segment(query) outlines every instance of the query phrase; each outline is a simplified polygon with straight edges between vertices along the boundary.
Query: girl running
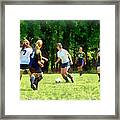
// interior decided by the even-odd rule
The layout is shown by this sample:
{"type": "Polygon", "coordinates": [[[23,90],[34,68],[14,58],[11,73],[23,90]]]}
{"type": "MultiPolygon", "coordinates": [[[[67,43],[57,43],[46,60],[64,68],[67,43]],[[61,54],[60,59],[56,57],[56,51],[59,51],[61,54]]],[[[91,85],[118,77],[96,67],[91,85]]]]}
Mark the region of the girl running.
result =
{"type": "Polygon", "coordinates": [[[98,50],[97,57],[97,73],[99,77],[99,82],[100,80],[100,50],[98,50]]]}
{"type": "Polygon", "coordinates": [[[72,83],[74,82],[73,79],[73,77],[69,74],[67,70],[69,69],[67,67],[69,66],[69,62],[70,60],[71,64],[73,64],[71,56],[68,52],[68,51],[62,48],[62,44],[61,43],[57,43],[57,50],[58,48],[57,56],[58,58],[56,62],[54,63],[57,64],[61,59],[61,64],[62,62],[61,67],[61,74],[64,80],[65,78],[66,82],[69,82],[68,77],[71,79],[72,83]]]}
{"type": "Polygon", "coordinates": [[[33,50],[31,46],[30,47],[30,43],[27,39],[23,41],[22,46],[20,53],[20,81],[22,77],[22,75],[25,71],[29,73],[30,73],[29,70],[30,56],[31,55],[33,50]]]}
{"type": "Polygon", "coordinates": [[[80,73],[80,77],[82,75],[83,71],[83,67],[86,63],[85,60],[86,62],[85,57],[85,53],[83,51],[82,46],[81,48],[80,46],[78,55],[77,60],[77,64],[78,72],[80,73]]]}
{"type": "Polygon", "coordinates": [[[30,80],[31,84],[31,88],[34,90],[37,90],[39,81],[43,78],[43,73],[41,68],[44,67],[44,60],[47,61],[48,61],[48,59],[42,56],[41,50],[40,50],[42,46],[43,43],[42,40],[38,40],[35,45],[35,48],[31,56],[30,65],[29,63],[30,67],[30,69],[29,67],[31,74],[30,80]]]}

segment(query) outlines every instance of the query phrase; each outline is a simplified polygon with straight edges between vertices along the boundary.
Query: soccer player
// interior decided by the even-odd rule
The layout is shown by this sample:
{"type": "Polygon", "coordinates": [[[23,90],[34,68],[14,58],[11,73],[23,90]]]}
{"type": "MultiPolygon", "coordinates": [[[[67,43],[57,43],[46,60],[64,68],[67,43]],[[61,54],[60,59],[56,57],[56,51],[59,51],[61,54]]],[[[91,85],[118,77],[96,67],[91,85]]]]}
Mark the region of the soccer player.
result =
{"type": "Polygon", "coordinates": [[[54,63],[57,64],[61,59],[61,64],[62,62],[61,67],[61,73],[62,77],[67,81],[65,82],[69,82],[68,77],[71,79],[72,83],[74,82],[73,79],[73,78],[68,72],[69,60],[71,63],[72,64],[73,64],[71,56],[68,52],[68,51],[62,48],[62,44],[61,43],[57,43],[57,50],[58,48],[57,56],[58,58],[56,62],[54,63]]]}
{"type": "Polygon", "coordinates": [[[81,46],[79,49],[79,52],[77,58],[77,64],[78,72],[80,73],[80,77],[82,75],[83,71],[83,67],[86,63],[85,56],[85,52],[84,54],[83,50],[81,46]]]}
{"type": "Polygon", "coordinates": [[[34,90],[37,90],[38,88],[38,84],[41,79],[42,81],[43,75],[43,73],[41,68],[44,67],[44,61],[48,61],[48,59],[42,56],[41,50],[40,50],[43,44],[42,40],[38,40],[35,45],[35,48],[31,56],[30,65],[29,63],[30,67],[30,69],[29,67],[31,74],[30,80],[31,84],[31,88],[34,90]]]}
{"type": "Polygon", "coordinates": [[[100,50],[98,50],[97,57],[97,73],[99,77],[99,82],[100,80],[100,50]]]}
{"type": "Polygon", "coordinates": [[[31,45],[30,47],[30,42],[26,39],[25,39],[22,44],[22,47],[20,51],[20,81],[22,76],[22,74],[25,72],[31,73],[29,71],[30,55],[32,54],[32,50],[33,52],[31,45]]]}

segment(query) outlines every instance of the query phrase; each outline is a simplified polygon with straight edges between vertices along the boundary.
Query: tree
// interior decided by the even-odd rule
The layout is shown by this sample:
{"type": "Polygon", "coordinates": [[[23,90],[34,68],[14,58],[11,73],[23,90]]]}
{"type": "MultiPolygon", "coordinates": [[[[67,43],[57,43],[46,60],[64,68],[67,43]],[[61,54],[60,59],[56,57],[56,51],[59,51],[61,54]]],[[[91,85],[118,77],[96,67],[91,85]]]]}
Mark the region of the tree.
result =
{"type": "MultiPolygon", "coordinates": [[[[92,51],[92,56],[94,56],[96,55],[96,51],[99,46],[100,38],[100,21],[98,20],[21,20],[20,23],[20,38],[21,42],[24,38],[28,39],[31,43],[33,47],[35,43],[38,39],[42,39],[43,41],[43,46],[42,51],[43,55],[49,58],[49,61],[47,66],[46,67],[47,71],[53,71],[54,73],[55,66],[54,62],[55,62],[57,56],[56,55],[57,50],[56,49],[56,43],[60,42],[62,43],[64,48],[68,50],[72,56],[73,60],[73,65],[74,71],[76,67],[75,62],[79,47],[82,46],[86,55],[86,60],[88,64],[89,59],[87,59],[88,57],[88,53],[91,53],[92,51]]],[[[57,68],[59,66],[58,64],[57,68]]],[[[89,64],[88,67],[89,69],[89,64]]]]}

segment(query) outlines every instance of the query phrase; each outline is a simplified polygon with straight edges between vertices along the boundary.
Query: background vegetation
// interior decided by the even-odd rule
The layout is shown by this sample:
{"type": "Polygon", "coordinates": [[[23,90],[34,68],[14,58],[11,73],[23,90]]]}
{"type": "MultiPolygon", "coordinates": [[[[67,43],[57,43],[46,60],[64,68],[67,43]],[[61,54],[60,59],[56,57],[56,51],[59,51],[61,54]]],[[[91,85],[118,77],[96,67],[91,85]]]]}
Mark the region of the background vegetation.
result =
{"type": "Polygon", "coordinates": [[[43,56],[47,57],[49,60],[44,69],[47,73],[54,72],[59,72],[59,63],[56,67],[55,65],[56,57],[56,51],[57,53],[56,47],[56,43],[60,42],[62,43],[64,48],[67,49],[72,56],[73,62],[72,71],[76,71],[76,66],[75,62],[78,52],[80,46],[82,46],[84,51],[86,55],[86,59],[87,63],[85,67],[84,66],[85,71],[89,72],[92,70],[93,73],[95,69],[96,59],[96,54],[99,47],[100,41],[100,21],[98,20],[21,20],[20,23],[20,41],[21,41],[26,38],[27,39],[31,42],[32,47],[34,47],[34,44],[40,37],[43,41],[43,46],[42,50],[43,56]]]}

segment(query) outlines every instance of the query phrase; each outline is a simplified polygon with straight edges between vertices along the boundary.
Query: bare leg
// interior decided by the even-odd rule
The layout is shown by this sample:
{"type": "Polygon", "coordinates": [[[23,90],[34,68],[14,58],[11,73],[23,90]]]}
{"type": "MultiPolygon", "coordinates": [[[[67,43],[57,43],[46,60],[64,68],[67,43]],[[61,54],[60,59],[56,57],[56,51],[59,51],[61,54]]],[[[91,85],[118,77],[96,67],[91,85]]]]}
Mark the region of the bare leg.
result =
{"type": "Polygon", "coordinates": [[[24,71],[23,69],[20,69],[20,81],[22,77],[22,75],[24,71]]]}
{"type": "Polygon", "coordinates": [[[61,74],[64,80],[65,78],[66,82],[70,82],[69,81],[65,72],[65,68],[61,68],[61,74]]]}

